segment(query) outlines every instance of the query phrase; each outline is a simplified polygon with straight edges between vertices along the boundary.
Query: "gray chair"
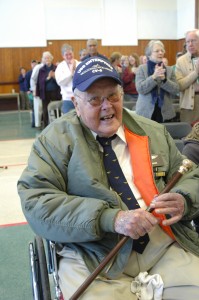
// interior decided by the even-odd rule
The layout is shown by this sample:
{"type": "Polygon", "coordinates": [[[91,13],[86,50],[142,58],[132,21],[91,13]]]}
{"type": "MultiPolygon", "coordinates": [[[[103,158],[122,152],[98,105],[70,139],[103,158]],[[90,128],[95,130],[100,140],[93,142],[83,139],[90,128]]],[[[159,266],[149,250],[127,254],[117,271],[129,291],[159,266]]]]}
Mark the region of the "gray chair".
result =
{"type": "Polygon", "coordinates": [[[181,153],[182,153],[182,152],[184,145],[184,144],[183,140],[178,139],[174,139],[176,146],[181,153]]]}
{"type": "Polygon", "coordinates": [[[180,139],[184,138],[187,134],[189,134],[192,128],[190,124],[185,122],[169,122],[167,123],[163,123],[163,125],[165,125],[167,130],[173,138],[174,139],[180,139]]]}
{"type": "Polygon", "coordinates": [[[174,140],[177,147],[180,152],[182,152],[184,146],[183,139],[183,138],[189,134],[192,128],[190,124],[185,122],[170,122],[166,123],[163,123],[166,127],[167,130],[170,134],[174,140]]]}
{"type": "Polygon", "coordinates": [[[131,110],[133,109],[134,106],[135,108],[135,104],[133,102],[129,101],[123,101],[123,107],[127,108],[131,110]]]}

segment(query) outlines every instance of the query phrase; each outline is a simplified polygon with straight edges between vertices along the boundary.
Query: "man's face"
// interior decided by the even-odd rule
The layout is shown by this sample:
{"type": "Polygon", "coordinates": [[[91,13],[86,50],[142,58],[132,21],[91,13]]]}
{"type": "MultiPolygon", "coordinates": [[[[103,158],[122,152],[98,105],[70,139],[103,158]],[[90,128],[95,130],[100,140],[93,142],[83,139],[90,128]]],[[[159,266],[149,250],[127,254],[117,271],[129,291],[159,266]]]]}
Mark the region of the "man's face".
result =
{"type": "Polygon", "coordinates": [[[198,36],[194,33],[189,32],[191,33],[187,34],[185,41],[187,50],[191,55],[198,55],[199,53],[199,40],[198,36]]]}
{"type": "Polygon", "coordinates": [[[89,43],[88,43],[87,47],[88,53],[92,56],[96,55],[97,53],[97,44],[95,42],[91,42],[89,43]]]}
{"type": "Polygon", "coordinates": [[[73,99],[77,114],[82,120],[87,127],[99,135],[105,137],[109,137],[115,134],[122,123],[122,106],[123,100],[121,87],[112,79],[107,78],[100,79],[91,85],[91,87],[85,92],[76,91],[73,99]],[[87,101],[94,98],[92,97],[103,97],[103,102],[98,106],[93,106],[87,101]],[[118,99],[117,102],[112,102],[108,101],[106,97],[113,96],[114,95],[118,99]]]}

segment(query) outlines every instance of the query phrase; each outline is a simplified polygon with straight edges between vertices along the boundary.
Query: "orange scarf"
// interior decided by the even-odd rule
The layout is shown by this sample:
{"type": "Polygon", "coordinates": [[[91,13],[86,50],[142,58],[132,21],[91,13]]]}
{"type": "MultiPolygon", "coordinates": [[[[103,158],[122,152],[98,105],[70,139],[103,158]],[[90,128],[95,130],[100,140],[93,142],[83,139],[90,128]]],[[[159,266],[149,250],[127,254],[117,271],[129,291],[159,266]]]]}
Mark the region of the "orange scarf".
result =
{"type": "MultiPolygon", "coordinates": [[[[147,206],[149,206],[155,195],[160,194],[155,184],[153,176],[153,171],[151,162],[151,158],[149,149],[148,136],[141,136],[134,133],[130,131],[125,127],[124,131],[130,154],[133,171],[134,177],[134,182],[147,206]]],[[[160,225],[165,232],[173,239],[176,240],[173,234],[170,226],[164,226],[161,221],[160,225]]],[[[158,217],[162,221],[166,219],[165,215],[160,215],[153,212],[154,216],[158,217]]]]}

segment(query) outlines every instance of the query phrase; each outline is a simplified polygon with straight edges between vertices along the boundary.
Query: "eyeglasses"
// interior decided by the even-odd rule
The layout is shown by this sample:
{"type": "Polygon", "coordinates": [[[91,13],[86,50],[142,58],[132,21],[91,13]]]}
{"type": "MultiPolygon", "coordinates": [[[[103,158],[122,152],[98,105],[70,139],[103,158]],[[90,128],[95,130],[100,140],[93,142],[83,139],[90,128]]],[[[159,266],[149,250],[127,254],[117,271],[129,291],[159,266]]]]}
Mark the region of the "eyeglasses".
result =
{"type": "MultiPolygon", "coordinates": [[[[121,92],[114,93],[106,97],[103,96],[103,97],[96,96],[92,97],[88,100],[87,101],[90,105],[96,107],[101,106],[103,102],[105,99],[109,101],[111,103],[115,103],[119,101],[120,100],[123,93],[120,91],[121,92]]],[[[83,98],[76,94],[74,95],[80,98],[80,99],[84,100],[83,98]]]]}
{"type": "Polygon", "coordinates": [[[160,53],[165,53],[165,50],[161,49],[157,50],[155,50],[151,52],[157,53],[162,52],[160,53]]]}
{"type": "Polygon", "coordinates": [[[191,44],[195,44],[199,41],[195,39],[191,39],[193,40],[187,40],[185,43],[186,45],[191,44]]]}

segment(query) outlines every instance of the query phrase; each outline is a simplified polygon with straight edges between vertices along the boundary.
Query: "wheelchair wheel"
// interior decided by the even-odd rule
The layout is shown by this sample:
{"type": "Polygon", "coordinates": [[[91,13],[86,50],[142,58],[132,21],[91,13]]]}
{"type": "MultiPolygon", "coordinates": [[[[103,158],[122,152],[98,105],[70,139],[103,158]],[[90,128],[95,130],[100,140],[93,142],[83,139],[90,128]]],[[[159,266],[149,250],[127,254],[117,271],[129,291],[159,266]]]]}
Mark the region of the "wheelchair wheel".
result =
{"type": "Polygon", "coordinates": [[[29,246],[29,251],[31,270],[31,276],[33,295],[33,299],[36,300],[51,300],[51,296],[49,280],[47,268],[46,258],[44,246],[43,241],[39,236],[35,236],[34,243],[30,243],[29,246]]]}

